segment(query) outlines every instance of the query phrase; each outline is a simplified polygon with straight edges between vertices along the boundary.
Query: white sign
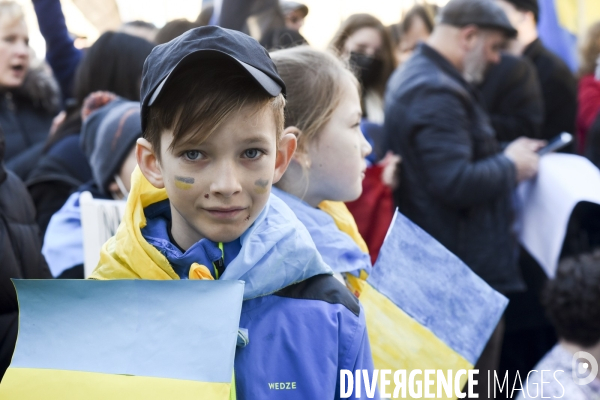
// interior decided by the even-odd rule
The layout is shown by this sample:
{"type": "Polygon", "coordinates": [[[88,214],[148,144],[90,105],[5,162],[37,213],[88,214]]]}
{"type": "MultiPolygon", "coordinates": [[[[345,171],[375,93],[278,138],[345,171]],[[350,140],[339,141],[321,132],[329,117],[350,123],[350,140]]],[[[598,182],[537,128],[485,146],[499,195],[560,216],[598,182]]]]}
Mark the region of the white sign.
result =
{"type": "Polygon", "coordinates": [[[85,278],[89,277],[99,262],[101,248],[105,242],[115,234],[124,214],[126,202],[112,200],[94,199],[89,192],[83,192],[80,197],[81,219],[84,241],[84,274],[85,278]]]}
{"type": "Polygon", "coordinates": [[[525,182],[518,187],[518,194],[520,206],[520,242],[538,262],[551,279],[555,276],[560,254],[565,237],[568,223],[573,210],[578,203],[585,201],[600,204],[600,171],[587,159],[579,156],[566,154],[549,154],[541,158],[537,179],[525,182]]]}

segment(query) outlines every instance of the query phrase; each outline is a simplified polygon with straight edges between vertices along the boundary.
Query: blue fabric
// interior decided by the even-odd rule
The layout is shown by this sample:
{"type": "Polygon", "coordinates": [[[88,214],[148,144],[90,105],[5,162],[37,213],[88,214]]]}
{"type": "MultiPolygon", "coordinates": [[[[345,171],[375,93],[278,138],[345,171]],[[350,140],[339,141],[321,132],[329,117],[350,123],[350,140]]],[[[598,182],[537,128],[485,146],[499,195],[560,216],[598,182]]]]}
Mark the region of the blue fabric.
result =
{"type": "Polygon", "coordinates": [[[577,36],[561,25],[557,13],[555,2],[557,0],[539,0],[540,12],[540,20],[538,26],[539,36],[544,45],[550,50],[562,58],[573,72],[577,71],[578,67],[577,40],[577,36]]]}
{"type": "Polygon", "coordinates": [[[84,260],[83,241],[83,234],[81,224],[81,216],[79,200],[80,192],[76,192],[71,195],[61,209],[52,216],[45,234],[42,252],[47,262],[53,276],[56,277],[66,270],[77,265],[83,264],[84,260]]]}
{"type": "MultiPolygon", "coordinates": [[[[340,393],[339,384],[340,370],[345,369],[353,371],[359,369],[368,370],[370,378],[374,369],[368,337],[363,308],[358,318],[342,305],[318,300],[305,300],[272,296],[266,296],[243,302],[240,326],[248,329],[250,342],[246,347],[237,349],[234,365],[238,400],[271,399],[299,400],[316,399],[339,399],[340,393]],[[273,384],[281,382],[295,382],[295,389],[276,390],[273,384]]],[[[367,399],[363,383],[361,398],[367,399]]]]}
{"type": "MultiPolygon", "coordinates": [[[[236,349],[235,370],[238,399],[280,399],[299,400],[324,398],[339,399],[339,370],[344,369],[365,369],[372,371],[373,365],[364,316],[362,309],[358,317],[342,304],[332,304],[320,300],[288,298],[270,294],[317,275],[333,273],[317,250],[308,231],[290,208],[277,196],[271,195],[267,204],[254,223],[240,238],[241,247],[236,257],[229,261],[226,250],[226,268],[220,280],[243,280],[245,285],[240,329],[247,329],[249,342],[245,347],[236,349]],[[275,383],[290,382],[289,390],[275,389],[275,383]],[[295,389],[291,389],[291,382],[295,382],[295,389]]],[[[154,217],[148,220],[151,227],[143,232],[145,237],[156,229],[166,229],[166,225],[159,225],[154,217]]],[[[164,215],[165,211],[146,207],[145,212],[146,216],[164,215]]],[[[163,234],[160,249],[168,248],[163,234]]],[[[165,203],[157,203],[159,208],[164,207],[165,203]]],[[[347,289],[339,284],[342,291],[347,289]]],[[[362,394],[366,398],[364,388],[362,394]]]]}
{"type": "Polygon", "coordinates": [[[186,281],[122,280],[105,281],[85,280],[15,280],[20,306],[19,337],[11,366],[15,368],[43,368],[178,379],[209,382],[230,382],[244,283],[236,282],[190,280],[186,281]]]}
{"type": "Polygon", "coordinates": [[[241,280],[245,282],[245,300],[274,293],[281,289],[319,274],[332,274],[331,268],[325,263],[317,250],[309,233],[292,211],[284,202],[272,194],[265,207],[251,226],[240,238],[242,247],[237,257],[229,263],[221,279],[241,280]]]}
{"type": "MultiPolygon", "coordinates": [[[[207,239],[203,239],[194,244],[184,253],[175,245],[170,240],[168,230],[169,223],[171,219],[170,205],[168,199],[145,208],[144,211],[147,221],[147,225],[141,231],[144,238],[164,255],[181,279],[188,279],[190,267],[193,263],[197,263],[206,266],[216,279],[216,276],[213,263],[221,259],[222,255],[217,243],[207,239]]],[[[224,256],[225,268],[238,254],[241,247],[240,240],[238,239],[232,242],[224,243],[224,256]]]]}
{"type": "Polygon", "coordinates": [[[60,0],[32,0],[35,11],[38,21],[40,31],[46,42],[46,58],[61,89],[63,100],[72,97],[72,89],[73,81],[77,67],[83,56],[83,52],[74,46],[74,40],[70,35],[68,31],[62,10],[60,0]]]}
{"type": "Polygon", "coordinates": [[[361,118],[360,127],[362,133],[365,138],[369,143],[373,150],[366,158],[369,166],[375,164],[379,161],[376,150],[377,148],[375,141],[375,137],[379,138],[383,138],[384,133],[383,126],[380,124],[374,123],[365,118],[361,118]]]}
{"type": "Polygon", "coordinates": [[[352,272],[354,275],[359,276],[359,271],[364,270],[370,274],[372,266],[369,255],[362,251],[350,236],[340,230],[331,216],[320,209],[314,208],[298,198],[279,189],[273,187],[272,192],[289,206],[300,221],[308,230],[316,246],[324,261],[331,267],[334,272],[344,273],[345,272],[352,272]]]}
{"type": "Polygon", "coordinates": [[[397,211],[390,231],[380,251],[378,259],[367,282],[391,300],[411,317],[434,333],[442,341],[472,364],[475,365],[489,338],[493,332],[509,301],[489,286],[457,257],[428,234],[397,211]]]}
{"type": "Polygon", "coordinates": [[[46,156],[53,159],[62,166],[67,175],[75,179],[80,182],[89,182],[92,178],[92,173],[90,165],[81,148],[79,135],[70,135],[58,141],[50,148],[46,154],[46,156]]]}

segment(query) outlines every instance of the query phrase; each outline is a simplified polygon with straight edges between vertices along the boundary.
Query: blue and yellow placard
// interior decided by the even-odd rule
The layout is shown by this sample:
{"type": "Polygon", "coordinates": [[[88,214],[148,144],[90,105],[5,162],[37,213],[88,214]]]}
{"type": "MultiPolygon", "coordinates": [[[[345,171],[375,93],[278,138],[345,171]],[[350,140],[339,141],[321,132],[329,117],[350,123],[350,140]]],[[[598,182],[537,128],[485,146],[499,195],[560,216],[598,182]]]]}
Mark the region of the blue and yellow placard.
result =
{"type": "Polygon", "coordinates": [[[200,281],[190,280],[168,281],[130,280],[101,281],[85,280],[15,280],[20,310],[18,340],[11,364],[0,385],[0,398],[15,399],[98,399],[117,398],[140,399],[163,399],[167,398],[223,400],[229,399],[237,335],[243,297],[243,281],[200,281]]]}

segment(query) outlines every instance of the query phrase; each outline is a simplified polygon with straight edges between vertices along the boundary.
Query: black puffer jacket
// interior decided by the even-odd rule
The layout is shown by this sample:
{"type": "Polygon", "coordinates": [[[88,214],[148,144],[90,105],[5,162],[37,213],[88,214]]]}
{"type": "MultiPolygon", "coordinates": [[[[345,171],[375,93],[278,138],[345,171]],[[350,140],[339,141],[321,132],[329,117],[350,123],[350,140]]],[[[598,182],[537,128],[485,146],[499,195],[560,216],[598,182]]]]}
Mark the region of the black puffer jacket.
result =
{"type": "Polygon", "coordinates": [[[0,253],[2,260],[0,264],[0,380],[10,362],[16,341],[18,322],[18,304],[15,290],[10,278],[23,279],[38,279],[51,278],[51,275],[41,251],[41,245],[38,227],[36,223],[34,206],[24,185],[16,175],[9,171],[5,175],[3,170],[2,173],[6,178],[0,185],[0,253]]]}
{"type": "Polygon", "coordinates": [[[60,109],[60,94],[58,85],[45,66],[42,64],[30,70],[22,86],[13,90],[5,90],[0,93],[0,125],[4,131],[6,146],[5,161],[9,170],[21,169],[21,165],[37,159],[35,153],[28,154],[28,150],[36,145],[46,141],[54,117],[60,109]]]}
{"type": "Polygon", "coordinates": [[[393,74],[388,84],[385,102],[385,132],[389,148],[403,157],[401,172],[401,184],[394,195],[396,203],[402,212],[459,257],[477,274],[496,289],[505,292],[523,288],[516,260],[516,242],[511,234],[512,210],[511,194],[516,185],[514,164],[498,151],[498,144],[489,120],[478,99],[478,95],[449,62],[428,45],[421,45],[412,58],[393,74]]]}

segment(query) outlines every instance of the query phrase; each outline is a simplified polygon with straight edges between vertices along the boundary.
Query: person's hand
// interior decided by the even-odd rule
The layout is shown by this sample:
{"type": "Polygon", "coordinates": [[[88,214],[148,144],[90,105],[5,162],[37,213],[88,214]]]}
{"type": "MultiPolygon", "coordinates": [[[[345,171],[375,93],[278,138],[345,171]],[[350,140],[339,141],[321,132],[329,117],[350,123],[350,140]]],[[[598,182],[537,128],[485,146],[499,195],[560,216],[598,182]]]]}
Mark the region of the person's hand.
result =
{"type": "Polygon", "coordinates": [[[51,137],[55,134],[59,126],[65,121],[66,117],[66,113],[63,109],[63,111],[56,115],[53,120],[50,128],[49,135],[51,137]]]}
{"type": "Polygon", "coordinates": [[[114,100],[118,98],[114,93],[105,91],[97,91],[88,95],[85,99],[82,107],[81,114],[82,120],[84,123],[92,112],[100,108],[114,100]]]}
{"type": "Polygon", "coordinates": [[[399,171],[401,160],[401,156],[393,154],[391,151],[388,151],[383,159],[378,164],[384,167],[381,178],[383,183],[387,186],[394,190],[399,186],[399,171]]]}
{"type": "Polygon", "coordinates": [[[517,174],[517,181],[520,182],[533,178],[537,175],[539,163],[539,156],[536,152],[547,144],[545,141],[532,139],[521,137],[510,143],[504,151],[504,155],[514,163],[517,174]]]}

